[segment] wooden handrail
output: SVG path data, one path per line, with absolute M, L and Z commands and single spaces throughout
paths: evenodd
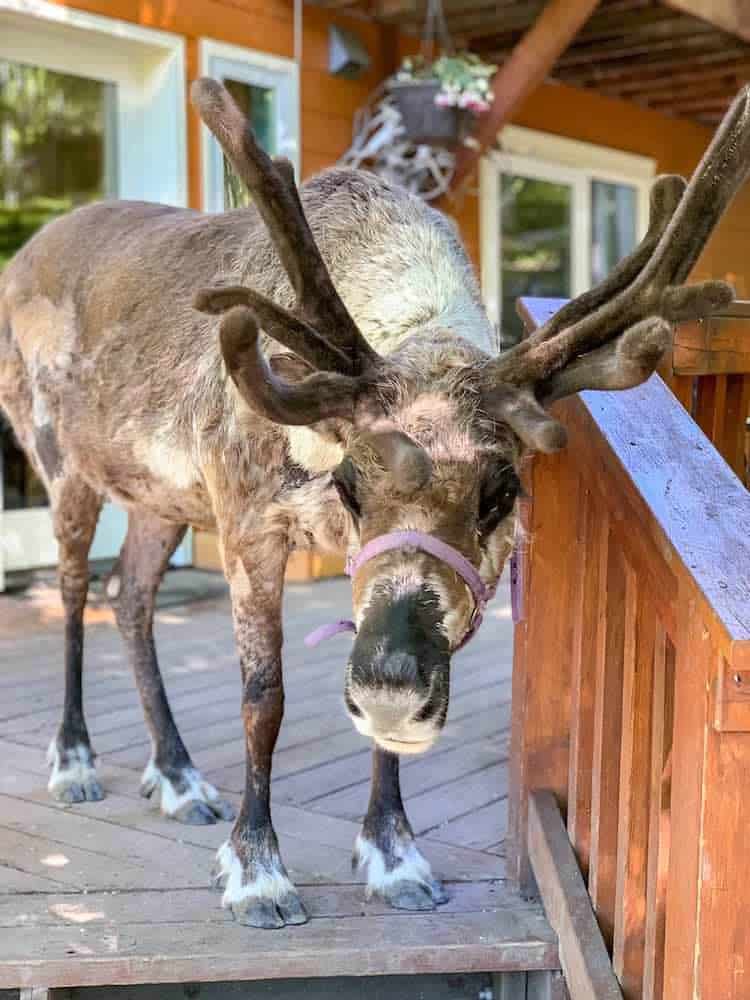
M 750 301 L 735 301 L 729 307 L 698 322 L 682 323 L 677 327 L 671 361 L 673 373 L 678 376 L 697 375 L 711 375 L 750 374 Z
M 743 847 L 750 822 L 750 520 L 750 494 L 658 375 L 646 383 L 626 392 L 583 393 L 558 404 L 556 413 L 569 429 L 569 448 L 555 456 L 535 456 L 527 471 L 527 542 L 520 554 L 523 614 L 515 632 L 510 857 L 511 873 L 528 888 L 532 886 L 527 837 L 529 795 L 547 789 L 555 794 L 626 1000 L 681 1000 L 688 996 L 739 998 L 750 993 L 750 949 L 741 930 L 750 920 L 750 862 Z M 526 299 L 518 310 L 533 329 L 562 303 Z

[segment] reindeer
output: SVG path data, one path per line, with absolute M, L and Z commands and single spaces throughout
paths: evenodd
M 331 168 L 297 189 L 289 162 L 267 158 L 223 86 L 204 79 L 193 85 L 193 103 L 253 196 L 254 208 L 213 215 L 136 202 L 96 203 L 53 222 L 28 242 L 0 277 L 0 398 L 21 443 L 47 487 L 60 551 L 60 580 L 65 616 L 65 698 L 62 721 L 50 748 L 51 795 L 70 803 L 103 798 L 82 707 L 83 613 L 88 583 L 87 555 L 104 496 L 128 509 L 128 535 L 106 587 L 133 668 L 153 746 L 141 791 L 157 797 L 163 814 L 186 824 L 233 819 L 231 808 L 197 770 L 176 728 L 160 675 L 152 633 L 154 594 L 187 525 L 218 530 L 240 659 L 247 770 L 242 804 L 229 837 L 218 853 L 218 879 L 225 883 L 224 902 L 244 924 L 269 928 L 305 922 L 307 914 L 280 856 L 269 807 L 271 760 L 283 713 L 281 599 L 288 551 L 311 544 L 358 553 L 352 568 L 356 636 L 346 668 L 343 699 L 354 726 L 374 744 L 371 799 L 354 855 L 366 872 L 367 888 L 398 908 L 432 909 L 447 897 L 415 843 L 399 790 L 399 754 L 423 752 L 436 741 L 447 717 L 451 655 L 472 632 L 514 542 L 519 461 L 525 451 L 551 452 L 565 445 L 565 430 L 547 410 L 549 403 L 583 389 L 624 389 L 647 379 L 670 344 L 670 324 L 729 302 L 732 290 L 720 281 L 679 287 L 748 170 L 750 90 L 739 96 L 687 190 L 678 176 L 661 177 L 652 188 L 650 230 L 639 247 L 600 285 L 573 301 L 522 344 L 498 356 L 467 256 L 450 221 L 403 190 L 365 173 Z

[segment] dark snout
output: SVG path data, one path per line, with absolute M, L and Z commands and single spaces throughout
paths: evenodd
M 392 586 L 386 584 L 375 588 L 361 621 L 350 659 L 345 694 L 347 708 L 356 728 L 384 748 L 394 753 L 421 753 L 434 743 L 443 727 L 448 709 L 450 665 L 449 645 L 443 631 L 438 596 L 428 587 L 422 586 L 406 594 L 395 594 Z

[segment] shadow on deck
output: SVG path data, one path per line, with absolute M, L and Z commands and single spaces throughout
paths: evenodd
M 107 609 L 93 599 L 87 636 L 86 703 L 88 722 L 107 796 L 103 802 L 65 807 L 47 797 L 44 752 L 58 721 L 62 696 L 61 623 L 54 600 L 41 585 L 32 597 L 0 597 L 0 750 L 4 764 L 0 782 L 0 988 L 203 982 L 304 977 L 558 969 L 556 941 L 539 907 L 522 901 L 504 883 L 512 631 L 509 596 L 502 588 L 477 639 L 455 659 L 450 716 L 443 738 L 428 755 L 403 760 L 402 776 L 408 814 L 434 869 L 447 880 L 452 900 L 435 914 L 392 912 L 376 901 L 365 902 L 360 878 L 350 870 L 351 850 L 368 797 L 369 748 L 347 719 L 342 704 L 343 669 L 349 640 L 341 637 L 310 652 L 301 643 L 306 630 L 341 613 L 349 602 L 348 582 L 339 580 L 287 587 L 285 654 L 287 709 L 274 764 L 274 818 L 285 861 L 314 919 L 304 927 L 268 933 L 236 926 L 208 884 L 214 854 L 228 827 L 185 827 L 163 819 L 138 793 L 138 778 L 150 750 L 131 676 Z M 244 753 L 239 717 L 239 680 L 227 597 L 206 600 L 159 609 L 156 627 L 162 665 L 178 723 L 198 767 L 236 802 L 243 781 Z M 177 572 L 166 588 L 181 585 Z

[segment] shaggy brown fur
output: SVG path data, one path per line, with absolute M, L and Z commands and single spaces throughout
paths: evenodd
M 450 222 L 405 192 L 367 174 L 331 169 L 303 186 L 301 207 L 288 164 L 271 165 L 222 88 L 205 81 L 196 89 L 197 104 L 253 192 L 268 231 L 255 208 L 213 216 L 143 203 L 103 203 L 84 208 L 44 228 L 0 275 L 0 401 L 48 490 L 60 549 L 60 576 L 66 615 L 66 699 L 62 723 L 51 748 L 51 792 L 68 801 L 101 798 L 81 703 L 82 615 L 87 586 L 86 557 L 104 496 L 129 509 L 129 534 L 108 586 L 138 682 L 154 751 L 142 783 L 144 794 L 158 793 L 164 813 L 186 822 L 212 822 L 232 812 L 196 771 L 171 717 L 153 646 L 152 615 L 157 584 L 187 525 L 217 529 L 230 588 L 242 675 L 248 775 L 240 814 L 219 856 L 219 875 L 226 880 L 225 902 L 241 921 L 268 928 L 305 921 L 305 911 L 279 857 L 269 806 L 270 763 L 283 712 L 281 601 L 287 552 L 313 543 L 342 550 L 401 527 L 431 532 L 465 553 L 488 584 L 497 580 L 512 543 L 517 462 L 523 444 L 551 450 L 565 439 L 541 403 L 586 386 L 623 388 L 647 377 L 666 346 L 667 320 L 726 300 L 727 288 L 713 283 L 685 294 L 670 287 L 685 276 L 669 247 L 672 235 L 691 261 L 746 172 L 748 93 L 741 95 L 684 199 L 678 179 L 661 180 L 655 188 L 652 228 L 644 246 L 601 288 L 590 292 L 509 356 L 493 360 L 493 336 L 465 253 Z M 415 845 L 398 791 L 398 766 L 388 747 L 429 746 L 446 720 L 450 654 L 467 630 L 474 604 L 464 583 L 445 565 L 420 552 L 391 552 L 369 562 L 354 582 L 354 605 L 359 631 L 347 672 L 346 700 L 353 722 L 376 742 L 373 797 L 356 853 L 367 869 L 369 888 L 399 907 L 430 908 L 445 896 Z M 710 192 L 709 173 L 720 187 L 716 211 L 689 233 Z

